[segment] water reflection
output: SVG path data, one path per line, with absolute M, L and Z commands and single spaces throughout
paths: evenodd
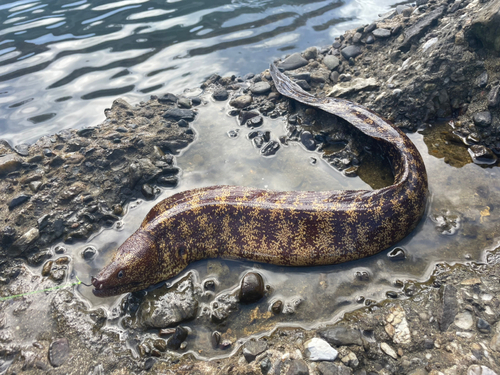
M 378 2 L 329 0 L 247 1 L 214 0 L 198 1 L 131 0 L 118 1 L 84 0 L 68 3 L 62 0 L 38 1 L 21 0 L 0 5 L 0 109 L 3 115 L 0 119 L 0 137 L 14 144 L 30 141 L 65 128 L 95 125 L 104 119 L 103 111 L 116 96 L 124 96 L 128 101 L 136 102 L 144 98 L 144 94 L 154 94 L 167 91 L 179 92 L 188 87 L 196 87 L 208 76 L 214 73 L 243 75 L 264 70 L 272 59 L 281 56 L 288 50 L 302 50 L 311 45 L 323 46 L 331 44 L 332 40 L 347 28 L 371 22 L 376 14 L 384 12 L 397 1 L 387 0 Z

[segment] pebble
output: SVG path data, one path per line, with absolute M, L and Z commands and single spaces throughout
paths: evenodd
M 395 359 L 397 359 L 397 354 L 395 350 L 390 346 L 386 343 L 384 342 L 380 344 L 380 349 L 386 354 L 391 357 Z
M 175 350 L 179 349 L 185 341 L 187 338 L 188 334 L 188 330 L 185 328 L 181 326 L 177 326 L 174 333 L 168 340 L 166 345 L 168 349 Z
M 352 40 L 352 41 L 354 44 L 358 44 L 360 41 L 362 37 L 362 34 L 360 32 L 356 32 L 353 37 Z
M 361 54 L 362 52 L 360 46 L 350 45 L 341 50 L 341 53 L 343 57 L 347 60 L 351 59 L 349 58 L 354 58 Z
M 323 63 L 328 69 L 333 70 L 337 68 L 338 67 L 340 63 L 339 59 L 335 56 L 331 55 L 326 55 L 323 59 Z
M 188 109 L 192 107 L 192 103 L 190 99 L 186 98 L 180 98 L 178 101 L 178 105 L 183 108 L 187 108 Z
M 404 249 L 400 248 L 401 247 L 396 247 L 387 254 L 387 256 L 390 260 L 395 261 L 405 260 L 406 259 L 406 255 Z
M 253 128 L 260 127 L 263 123 L 263 117 L 259 115 L 260 116 L 257 116 L 253 117 L 246 121 L 246 126 Z
M 264 296 L 265 292 L 265 286 L 264 281 L 262 277 L 259 273 L 253 272 L 249 272 L 242 279 L 240 288 L 239 293 L 239 299 L 241 303 L 251 303 L 256 302 Z
M 257 340 L 257 341 L 252 340 L 250 341 L 249 341 L 244 344 L 242 353 L 248 363 L 254 361 L 257 356 L 267 350 L 268 346 L 266 342 L 261 340 Z
M 193 110 L 180 108 L 174 108 L 166 111 L 163 117 L 167 119 L 171 119 L 178 120 L 183 119 L 187 121 L 193 121 L 195 117 L 196 113 Z
M 268 82 L 262 81 L 255 84 L 250 87 L 251 92 L 256 95 L 261 95 L 266 93 L 270 91 L 271 90 L 271 86 Z
M 311 86 L 309 84 L 306 80 L 297 80 L 295 83 L 304 90 L 306 91 L 310 91 L 311 90 Z
M 280 143 L 278 142 L 273 140 L 266 144 L 261 150 L 261 154 L 264 156 L 271 156 L 276 154 L 280 147 Z
M 488 333 L 491 331 L 491 327 L 489 323 L 483 319 L 479 317 L 476 323 L 476 326 L 479 331 L 483 333 Z
M 475 83 L 477 87 L 482 88 L 486 87 L 486 86 L 488 82 L 489 76 L 487 71 L 484 71 L 477 77 Z
M 340 346 L 345 345 L 362 345 L 361 334 L 359 330 L 345 327 L 336 327 L 331 329 L 320 331 L 320 336 L 330 343 L 336 345 Z
M 30 247 L 39 237 L 39 230 L 36 228 L 31 228 L 30 230 L 23 234 L 20 238 L 16 240 L 8 250 L 9 255 L 14 256 L 20 255 Z
M 476 126 L 483 127 L 487 127 L 492 124 L 492 119 L 491 112 L 487 111 L 482 111 L 484 112 L 479 112 L 474 114 L 473 116 L 473 120 Z
M 244 108 L 248 106 L 252 103 L 252 99 L 253 100 L 251 95 L 244 95 L 240 96 L 231 100 L 229 104 L 234 107 L 237 108 Z
M 31 195 L 24 194 L 20 194 L 11 200 L 8 205 L 9 210 L 13 210 L 16 207 L 24 203 L 30 199 L 31 197 Z
M 228 91 L 224 88 L 222 87 L 218 87 L 220 88 L 215 89 L 212 95 L 213 98 L 218 101 L 223 101 L 227 100 L 229 95 Z
M 66 362 L 70 350 L 68 338 L 60 338 L 55 340 L 50 344 L 49 351 L 48 355 L 50 364 L 54 367 L 58 367 L 62 365 Z
M 373 44 L 375 41 L 375 39 L 373 35 L 371 34 L 369 35 L 368 35 L 365 41 L 366 44 Z
M 314 338 L 304 343 L 305 349 L 305 355 L 309 360 L 314 361 L 333 361 L 337 358 L 338 354 L 337 350 L 336 350 L 329 344 L 325 340 L 318 338 Z
M 379 28 L 375 30 L 372 33 L 375 37 L 381 39 L 390 37 L 391 33 L 391 32 L 389 29 Z
M 30 145 L 26 144 L 19 144 L 15 146 L 14 145 L 14 149 L 19 155 L 23 156 L 27 156 L 29 155 L 29 151 Z
M 452 285 L 445 285 L 440 288 L 439 292 L 440 298 L 440 304 L 437 316 L 439 327 L 442 332 L 446 331 L 451 324 L 454 320 L 456 315 L 458 312 L 458 303 L 456 297 L 457 293 L 457 289 Z
M 286 375 L 309 375 L 309 369 L 306 362 L 304 360 L 300 359 L 296 359 L 291 361 L 290 365 L 287 372 L 286 371 Z
M 466 311 L 458 314 L 457 315 L 454 322 L 457 327 L 464 330 L 468 330 L 472 327 L 473 323 L 473 319 L 471 313 Z
M 179 98 L 175 95 L 171 93 L 167 93 L 162 96 L 163 97 L 158 98 L 158 102 L 162 103 L 163 104 L 177 103 L 178 99 Z
M 141 187 L 141 192 L 145 198 L 149 200 L 154 198 L 155 197 L 155 193 L 153 188 L 151 185 L 147 184 L 143 184 Z
M 498 106 L 500 103 L 500 85 L 495 85 L 497 86 L 492 87 L 488 95 L 488 106 L 493 108 Z
M 316 149 L 317 145 L 314 137 L 312 133 L 308 131 L 303 131 L 300 136 L 301 143 L 303 144 L 306 149 L 310 151 L 314 151 Z
M 293 54 L 288 57 L 282 62 L 278 64 L 278 68 L 281 70 L 294 70 L 304 66 L 308 64 L 308 61 L 302 57 L 300 53 L 299 54 L 298 52 Z
M 95 256 L 97 252 L 97 251 L 94 247 L 90 246 L 87 246 L 82 252 L 82 258 L 87 261 L 91 261 Z
M 13 154 L 9 154 L 1 156 L 0 157 L 0 175 L 3 175 L 17 170 L 20 168 L 22 164 L 22 160 L 20 158 Z
M 269 371 L 271 368 L 272 364 L 269 358 L 267 357 L 261 361 L 259 366 L 263 375 L 266 375 Z
M 316 47 L 308 47 L 304 52 L 304 58 L 308 60 L 315 59 L 316 59 L 318 55 L 318 51 Z

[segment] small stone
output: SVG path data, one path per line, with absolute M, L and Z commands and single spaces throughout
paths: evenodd
M 31 182 L 30 182 L 28 186 L 29 186 L 30 190 L 34 193 L 38 192 L 43 183 L 40 181 L 33 181 Z
M 157 360 L 155 358 L 151 357 L 150 357 L 146 359 L 144 363 L 144 370 L 147 371 L 148 371 L 153 367 Z
M 252 103 L 252 99 L 253 100 L 251 95 L 243 95 L 231 100 L 229 104 L 234 107 L 237 108 L 244 108 L 248 106 Z
M 491 327 L 489 323 L 483 319 L 479 317 L 476 323 L 476 326 L 479 331 L 483 333 L 488 333 L 491 331 Z
M 239 298 L 241 303 L 251 303 L 255 302 L 259 300 L 264 296 L 265 292 L 265 288 L 264 281 L 262 277 L 259 273 L 253 272 L 249 272 L 242 278 L 239 294 Z
M 395 359 L 397 359 L 397 354 L 395 350 L 390 346 L 386 343 L 384 342 L 380 344 L 380 348 L 383 352 L 389 356 L 390 356 Z
M 256 95 L 260 95 L 265 94 L 271 90 L 271 86 L 268 82 L 262 81 L 255 84 L 250 87 L 251 92 Z
M 391 32 L 389 29 L 379 28 L 375 30 L 371 33 L 378 39 L 382 39 L 390 37 L 391 33 Z
M 163 97 L 158 98 L 158 102 L 162 103 L 163 104 L 168 104 L 177 103 L 178 99 L 179 98 L 175 95 L 171 93 L 167 93 L 162 96 Z
M 308 60 L 315 59 L 316 59 L 318 55 L 318 51 L 316 47 L 308 47 L 304 52 L 304 58 Z
M 50 363 L 53 367 L 58 367 L 62 365 L 66 362 L 70 350 L 68 338 L 60 338 L 53 341 L 50 345 L 48 354 Z
M 21 194 L 11 200 L 8 205 L 9 210 L 13 210 L 16 207 L 22 204 L 27 201 L 31 198 L 31 195 Z
M 353 373 L 352 369 L 343 365 L 329 362 L 321 362 L 317 364 L 316 368 L 319 374 L 320 375 L 352 375 Z M 366 375 L 366 372 L 356 372 L 356 375 Z
M 306 80 L 297 80 L 295 83 L 304 90 L 306 91 L 310 91 L 311 89 L 310 85 L 309 84 Z
M 361 335 L 360 331 L 356 329 L 352 329 L 344 327 L 336 327 L 331 329 L 320 331 L 320 336 L 324 338 L 328 342 L 331 344 L 340 346 L 345 345 L 362 345 Z
M 94 247 L 90 246 L 87 246 L 82 252 L 82 258 L 87 261 L 90 261 L 94 259 L 96 255 L 97 251 Z
M 333 70 L 338 67 L 340 63 L 339 59 L 335 56 L 331 55 L 326 55 L 323 59 L 323 63 L 329 70 Z
M 352 41 L 354 44 L 358 44 L 360 41 L 362 37 L 362 34 L 360 32 L 356 32 L 353 37 L 352 40 Z
M 244 344 L 242 353 L 248 363 L 254 361 L 257 356 L 265 351 L 268 347 L 267 342 L 260 340 L 256 341 L 253 340 L 249 341 Z
M 306 362 L 304 360 L 300 359 L 296 359 L 291 361 L 288 371 L 287 370 L 286 375 L 309 375 L 309 369 Z
M 272 156 L 276 154 L 280 147 L 280 143 L 276 141 L 273 140 L 266 144 L 261 150 L 261 154 L 264 156 Z
M 167 348 L 173 350 L 177 350 L 181 347 L 182 343 L 186 340 L 188 335 L 188 331 L 185 327 L 177 326 L 173 335 L 168 339 L 167 344 Z
M 373 35 L 371 34 L 369 35 L 368 35 L 365 41 L 366 44 L 373 44 L 375 41 L 375 39 Z
M 351 59 L 349 58 L 354 58 L 361 54 L 362 52 L 360 46 L 350 45 L 341 50 L 341 53 L 343 57 L 347 60 Z
M 25 233 L 18 239 L 11 246 L 8 251 L 9 255 L 13 256 L 17 256 L 21 254 L 29 248 L 39 237 L 39 230 L 36 228 L 32 228 Z
M 454 320 L 458 312 L 458 304 L 456 296 L 457 294 L 457 289 L 452 285 L 443 285 L 440 289 L 439 293 L 441 306 L 440 304 L 437 316 L 437 320 L 439 325 L 439 329 L 443 332 L 446 331 L 451 324 Z
M 253 128 L 260 127 L 263 123 L 263 117 L 259 115 L 260 116 L 253 117 L 246 121 L 246 126 Z
M 30 145 L 26 144 L 19 144 L 15 146 L 14 145 L 14 149 L 19 155 L 24 156 L 28 156 L 29 154 Z
M 471 313 L 467 311 L 457 314 L 454 322 L 457 327 L 464 330 L 468 330 L 472 327 L 473 323 L 473 319 Z
M 483 127 L 488 127 L 492 122 L 492 117 L 490 112 L 488 111 L 482 111 L 484 112 L 479 112 L 474 114 L 473 116 L 473 120 L 476 126 Z
M 500 85 L 495 85 L 497 86 L 492 87 L 488 95 L 488 105 L 493 108 L 498 106 L 500 103 Z
M 318 338 L 314 338 L 304 343 L 305 349 L 305 355 L 309 360 L 314 361 L 333 361 L 337 358 L 338 354 L 337 350 L 336 350 L 329 344 L 325 340 Z
M 404 250 L 402 248 L 396 247 L 398 248 L 395 248 L 387 254 L 387 255 L 390 260 L 397 261 L 404 260 L 406 259 L 406 255 Z
M 282 312 L 283 308 L 283 302 L 281 300 L 277 300 L 272 304 L 271 309 L 274 314 L 278 314 Z
M 316 149 L 317 145 L 314 137 L 311 132 L 307 131 L 303 131 L 300 136 L 301 143 L 303 144 L 306 149 L 310 151 L 314 151 Z
M 340 72 L 334 71 L 330 74 L 330 77 L 329 77 L 333 84 L 336 84 L 338 82 L 340 74 L 338 73 Z
M 261 361 L 259 366 L 263 375 L 266 375 L 269 371 L 271 368 L 272 364 L 269 358 L 267 357 Z
M 178 120 L 183 119 L 187 121 L 193 121 L 195 117 L 196 113 L 192 110 L 188 109 L 177 108 L 173 108 L 166 111 L 163 117 L 167 119 L 171 119 Z
M 147 184 L 143 184 L 141 188 L 141 192 L 146 199 L 153 199 L 155 196 L 154 188 L 151 185 Z
M 0 175 L 3 175 L 17 170 L 20 168 L 22 164 L 22 160 L 20 158 L 13 154 L 9 154 L 1 156 L 0 157 Z
M 181 108 L 185 108 L 188 109 L 192 107 L 192 103 L 190 99 L 186 98 L 181 98 L 178 100 L 178 104 Z
M 229 95 L 228 91 L 224 88 L 222 87 L 218 87 L 220 88 L 215 89 L 212 95 L 213 98 L 218 101 L 223 101 L 227 100 Z
M 486 86 L 488 82 L 489 76 L 487 71 L 484 71 L 477 77 L 475 83 L 477 87 L 482 88 L 486 87 Z
M 304 66 L 308 64 L 308 61 L 301 56 L 298 52 L 291 55 L 278 65 L 279 70 L 294 70 Z

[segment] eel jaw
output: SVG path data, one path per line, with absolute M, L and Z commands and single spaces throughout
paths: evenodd
M 94 287 L 92 291 L 95 296 L 100 297 L 108 297 L 123 294 L 128 292 L 132 292 L 144 289 L 148 287 L 147 283 L 142 283 L 138 282 L 110 287 L 105 287 L 102 281 L 92 276 L 92 280 L 91 282 Z

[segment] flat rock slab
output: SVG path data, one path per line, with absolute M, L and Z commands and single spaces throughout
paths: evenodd
M 323 58 L 323 63 L 328 69 L 333 70 L 338 67 L 340 63 L 339 59 L 335 56 L 331 55 L 328 55 Z
M 308 64 L 308 61 L 301 56 L 301 54 L 297 52 L 291 55 L 278 65 L 279 70 L 292 70 L 297 69 L 304 66 Z
M 378 88 L 379 84 L 375 78 L 370 78 L 366 79 L 362 78 L 355 78 L 354 80 L 344 83 L 340 83 L 334 86 L 328 95 L 332 97 L 340 97 L 360 91 L 365 90 L 370 90 Z
M 53 367 L 58 367 L 64 364 L 67 359 L 70 350 L 68 338 L 61 338 L 53 341 L 50 345 L 48 355 L 50 363 Z
M 163 116 L 165 118 L 171 118 L 175 120 L 178 120 L 183 119 L 189 121 L 193 121 L 195 117 L 195 112 L 189 109 L 174 108 L 172 109 L 167 110 Z
M 340 346 L 347 345 L 362 345 L 361 333 L 358 329 L 354 329 L 343 327 L 336 327 L 334 328 L 325 330 L 320 332 L 321 337 L 322 337 L 331 344 Z
M 378 39 L 387 38 L 391 36 L 391 31 L 387 29 L 381 28 L 379 28 L 375 30 L 371 33 Z
M 354 58 L 361 54 L 362 52 L 360 46 L 350 45 L 341 50 L 341 52 L 342 56 L 347 60 L 349 60 L 351 57 Z

